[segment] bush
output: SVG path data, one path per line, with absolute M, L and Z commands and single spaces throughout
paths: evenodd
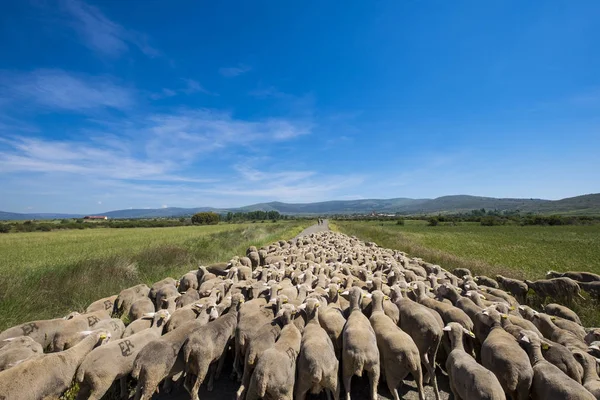
M 405 221 L 402 217 L 401 219 L 398 219 L 396 223 L 396 225 L 405 225 Z
M 437 226 L 439 223 L 439 219 L 436 217 L 432 217 L 428 219 L 428 226 Z
M 193 224 L 208 225 L 215 225 L 219 223 L 220 218 L 219 214 L 217 214 L 213 212 L 199 212 L 201 213 L 197 213 L 192 216 L 191 220 Z
M 10 224 L 0 223 L 0 233 L 6 233 L 10 232 L 11 228 L 11 226 Z

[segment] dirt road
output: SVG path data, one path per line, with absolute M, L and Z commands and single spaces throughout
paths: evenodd
M 328 220 L 323 220 L 322 224 L 315 224 L 309 227 L 304 230 L 293 239 L 296 240 L 301 237 L 307 235 L 314 233 L 324 231 L 329 231 Z

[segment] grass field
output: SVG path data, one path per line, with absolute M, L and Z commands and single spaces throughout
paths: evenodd
M 401 250 L 430 262 L 438 264 L 449 270 L 459 267 L 469 268 L 473 274 L 494 277 L 499 274 L 521 279 L 542 279 L 548 270 L 566 271 L 571 270 L 584 270 L 600 274 L 600 225 L 582 226 L 556 226 L 552 227 L 538 226 L 482 226 L 476 223 L 460 223 L 456 225 L 427 226 L 426 221 L 409 221 L 404 226 L 388 222 L 336 221 L 334 227 L 344 233 L 357 236 L 363 240 L 373 241 L 381 246 Z M 600 313 L 597 302 L 583 301 L 574 306 L 576 310 L 589 326 L 600 326 Z
M 243 255 L 249 245 L 262 245 L 280 239 L 290 239 L 313 221 L 284 221 L 275 223 L 222 224 L 213 226 L 161 228 L 103 229 L 4 234 L 0 238 L 0 330 L 30 320 L 62 316 L 70 311 L 81 311 L 91 302 L 103 297 L 118 293 L 121 289 L 140 283 L 149 284 L 168 276 L 177 278 L 200 263 L 206 264 L 227 260 L 235 255 Z

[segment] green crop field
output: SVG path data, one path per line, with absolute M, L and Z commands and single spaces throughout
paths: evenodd
M 100 229 L 2 234 L 0 238 L 0 330 L 29 320 L 59 317 L 71 311 L 82 311 L 92 301 L 114 294 L 127 287 L 141 283 L 149 284 L 168 276 L 177 278 L 189 270 L 197 268 L 198 263 L 206 264 L 230 259 L 233 255 L 243 255 L 250 244 L 260 246 L 279 239 L 291 239 L 313 221 L 282 221 L 275 223 L 222 224 L 211 226 L 195 226 L 164 228 Z
M 548 270 L 566 271 L 571 270 L 584 270 L 600 274 L 600 225 L 580 226 L 482 226 L 477 223 L 459 223 L 454 226 L 448 225 L 428 226 L 426 221 L 409 221 L 402 225 L 389 222 L 335 221 L 335 228 L 344 233 L 357 236 L 363 240 L 376 242 L 378 245 L 407 252 L 411 256 L 420 257 L 427 261 L 438 264 L 449 270 L 459 267 L 469 268 L 473 274 L 494 277 L 499 274 L 515 278 L 535 280 L 544 278 Z M 600 326 L 600 314 L 594 301 L 581 301 L 574 306 L 589 326 Z

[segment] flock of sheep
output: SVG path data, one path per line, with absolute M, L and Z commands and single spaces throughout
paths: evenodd
M 295 241 L 280 241 L 259 249 L 250 246 L 245 256 L 189 272 L 179 279 L 165 278 L 149 287 L 143 284 L 123 290 L 119 294 L 93 302 L 84 314 L 72 313 L 64 318 L 27 322 L 0 333 L 0 400 L 57 398 L 76 382 L 80 385 L 77 399 L 101 399 L 114 384 L 124 400 L 129 397 L 128 380 L 136 384 L 134 399 L 150 399 L 157 390 L 168 391 L 181 384 L 197 400 L 200 385 L 206 382 L 209 391 L 222 371 L 226 360 L 233 360 L 232 377 L 240 383 L 236 399 L 305 399 L 308 394 L 324 393 L 337 400 L 342 393 L 350 400 L 352 377 L 367 375 L 370 383 L 369 398 L 378 399 L 378 384 L 384 382 L 395 400 L 400 398 L 398 390 L 409 375 L 414 380 L 420 400 L 425 398 L 424 385 L 431 385 L 435 400 L 440 400 L 436 373 L 447 375 L 454 399 L 600 399 L 600 383 L 596 357 L 600 356 L 600 329 L 585 329 L 576 313 L 561 304 L 548 304 L 541 313 L 525 305 L 529 290 L 569 305 L 582 288 L 593 294 L 600 283 L 599 275 L 581 272 L 549 273 L 548 279 L 524 282 L 504 277 L 472 277 L 468 270 L 445 271 L 442 267 L 345 235 L 327 231 L 304 236 Z

